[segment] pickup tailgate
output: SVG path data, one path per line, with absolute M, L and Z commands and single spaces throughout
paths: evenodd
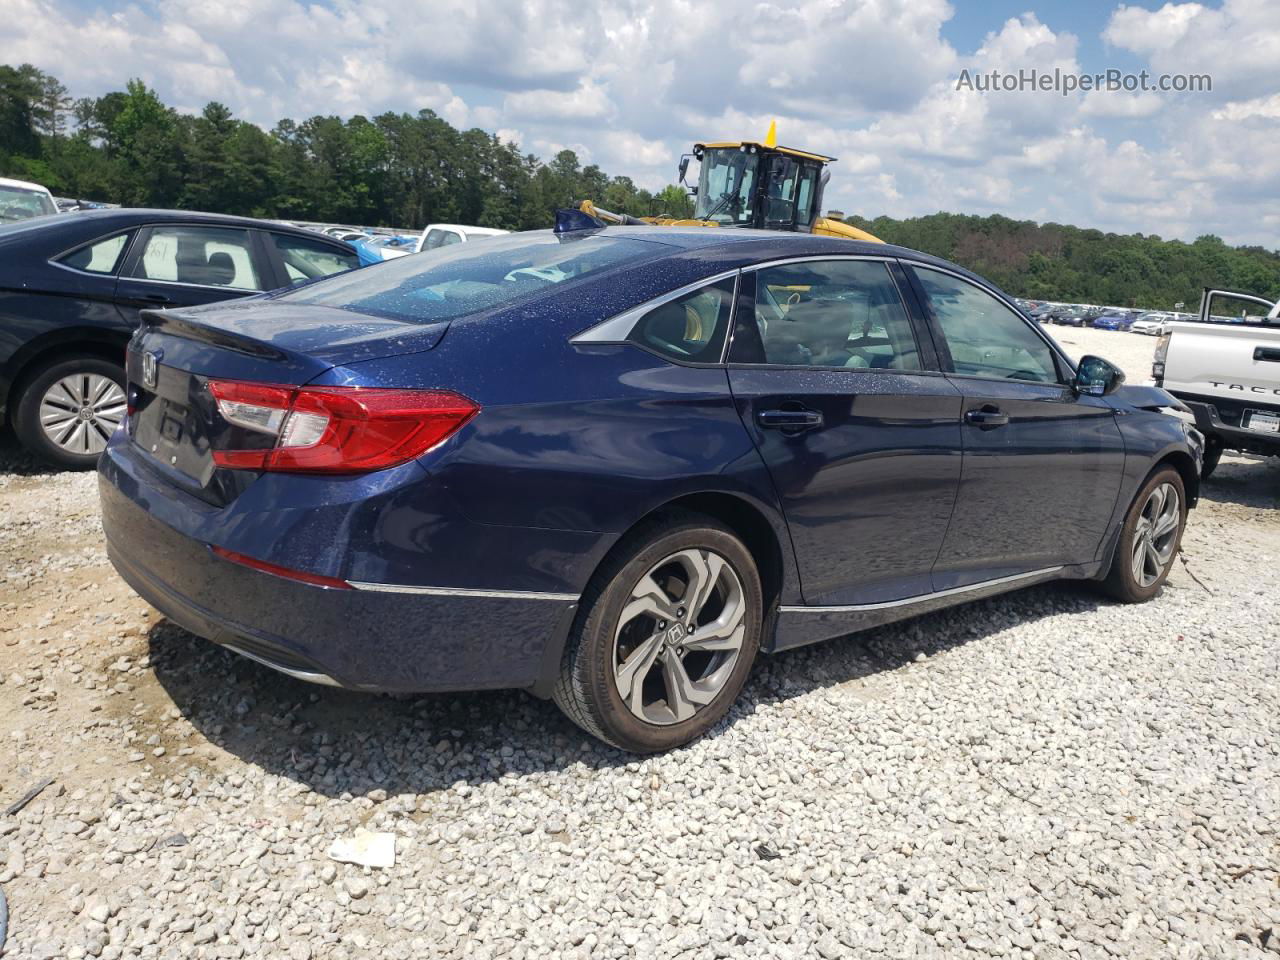
M 1280 407 L 1280 325 L 1180 322 L 1169 325 L 1170 338 L 1164 360 L 1163 389 L 1179 395 L 1244 403 L 1255 403 L 1269 407 Z

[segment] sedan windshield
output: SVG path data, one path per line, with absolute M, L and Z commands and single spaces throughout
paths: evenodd
M 322 281 L 278 296 L 282 300 L 328 306 L 394 319 L 422 322 L 446 320 L 504 305 L 604 269 L 661 255 L 670 248 L 661 242 L 594 235 L 571 237 L 540 231 L 439 248 L 435 251 L 404 257 Z
M 46 192 L 0 184 L 0 222 L 12 222 L 57 213 L 57 207 Z

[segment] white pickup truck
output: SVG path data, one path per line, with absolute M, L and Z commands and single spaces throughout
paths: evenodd
M 1217 465 L 1224 449 L 1267 455 L 1280 455 L 1280 305 L 1255 295 L 1207 288 L 1202 298 L 1199 321 L 1168 322 L 1154 352 L 1153 382 L 1182 401 L 1194 414 L 1197 428 L 1207 437 L 1202 474 L 1207 477 Z M 1229 312 L 1216 305 L 1226 301 L 1235 304 L 1230 322 L 1220 321 Z

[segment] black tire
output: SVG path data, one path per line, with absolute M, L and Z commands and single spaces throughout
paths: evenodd
M 588 588 L 566 647 L 553 697 L 558 706 L 583 730 L 618 748 L 635 753 L 652 753 L 673 749 L 702 735 L 727 712 L 746 682 L 759 647 L 763 611 L 762 590 L 757 567 L 749 551 L 733 533 L 713 519 L 696 513 L 671 514 L 636 531 L 604 564 Z M 615 678 L 621 644 L 619 620 L 643 577 L 654 571 L 668 571 L 663 562 L 684 551 L 702 551 L 722 560 L 737 578 L 745 628 L 735 660 L 723 660 L 722 685 L 712 699 L 686 719 L 657 723 L 637 717 L 624 701 Z M 659 655 L 643 673 L 666 689 L 666 649 L 658 642 Z M 641 634 L 651 634 L 646 643 L 654 642 L 663 631 L 642 627 Z M 724 593 L 724 580 L 717 580 L 716 594 Z M 659 699 L 655 710 L 662 711 L 668 701 Z M 692 644 L 695 634 L 691 630 L 683 639 Z
M 1219 464 L 1224 448 L 1221 443 L 1210 440 L 1206 444 L 1203 456 L 1201 478 L 1206 479 L 1211 476 Z
M 41 423 L 41 402 L 55 385 L 69 377 L 105 377 L 114 382 L 123 394 L 125 387 L 124 368 L 101 357 L 88 354 L 63 357 L 38 370 L 23 384 L 16 402 L 13 424 L 17 436 L 27 449 L 42 459 L 60 467 L 75 469 L 90 469 L 96 465 L 100 450 L 96 449 L 81 452 L 61 446 L 47 435 Z M 104 420 L 92 420 L 82 429 L 94 431 L 93 442 L 80 445 L 97 447 L 98 441 L 113 430 L 115 425 Z
M 1187 501 L 1182 477 L 1174 467 L 1166 465 L 1155 470 L 1142 485 L 1126 515 L 1110 570 L 1102 586 L 1115 599 L 1128 603 L 1144 602 L 1154 597 L 1165 581 L 1176 560 L 1187 518 Z M 1151 582 L 1142 582 L 1134 569 L 1134 561 L 1140 535 L 1139 526 L 1154 490 L 1167 484 L 1177 492 L 1177 526 L 1169 544 L 1168 559 Z

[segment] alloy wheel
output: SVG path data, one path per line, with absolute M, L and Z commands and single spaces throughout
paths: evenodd
M 1143 588 L 1149 587 L 1158 580 L 1172 561 L 1181 519 L 1180 495 L 1171 483 L 1162 483 L 1152 490 L 1143 506 L 1134 531 L 1131 567 L 1134 579 Z
M 122 422 L 126 412 L 126 398 L 123 389 L 112 378 L 96 373 L 80 373 L 63 377 L 51 385 L 41 399 L 39 411 L 41 427 L 49 440 L 66 452 L 79 455 L 96 455 L 103 451 L 110 436 Z
M 716 698 L 732 674 L 745 640 L 747 604 L 740 577 L 722 556 L 706 549 L 685 549 L 671 555 L 654 565 L 636 584 L 618 620 L 613 647 L 613 674 L 617 692 L 633 716 L 652 725 L 670 725 L 688 720 Z

